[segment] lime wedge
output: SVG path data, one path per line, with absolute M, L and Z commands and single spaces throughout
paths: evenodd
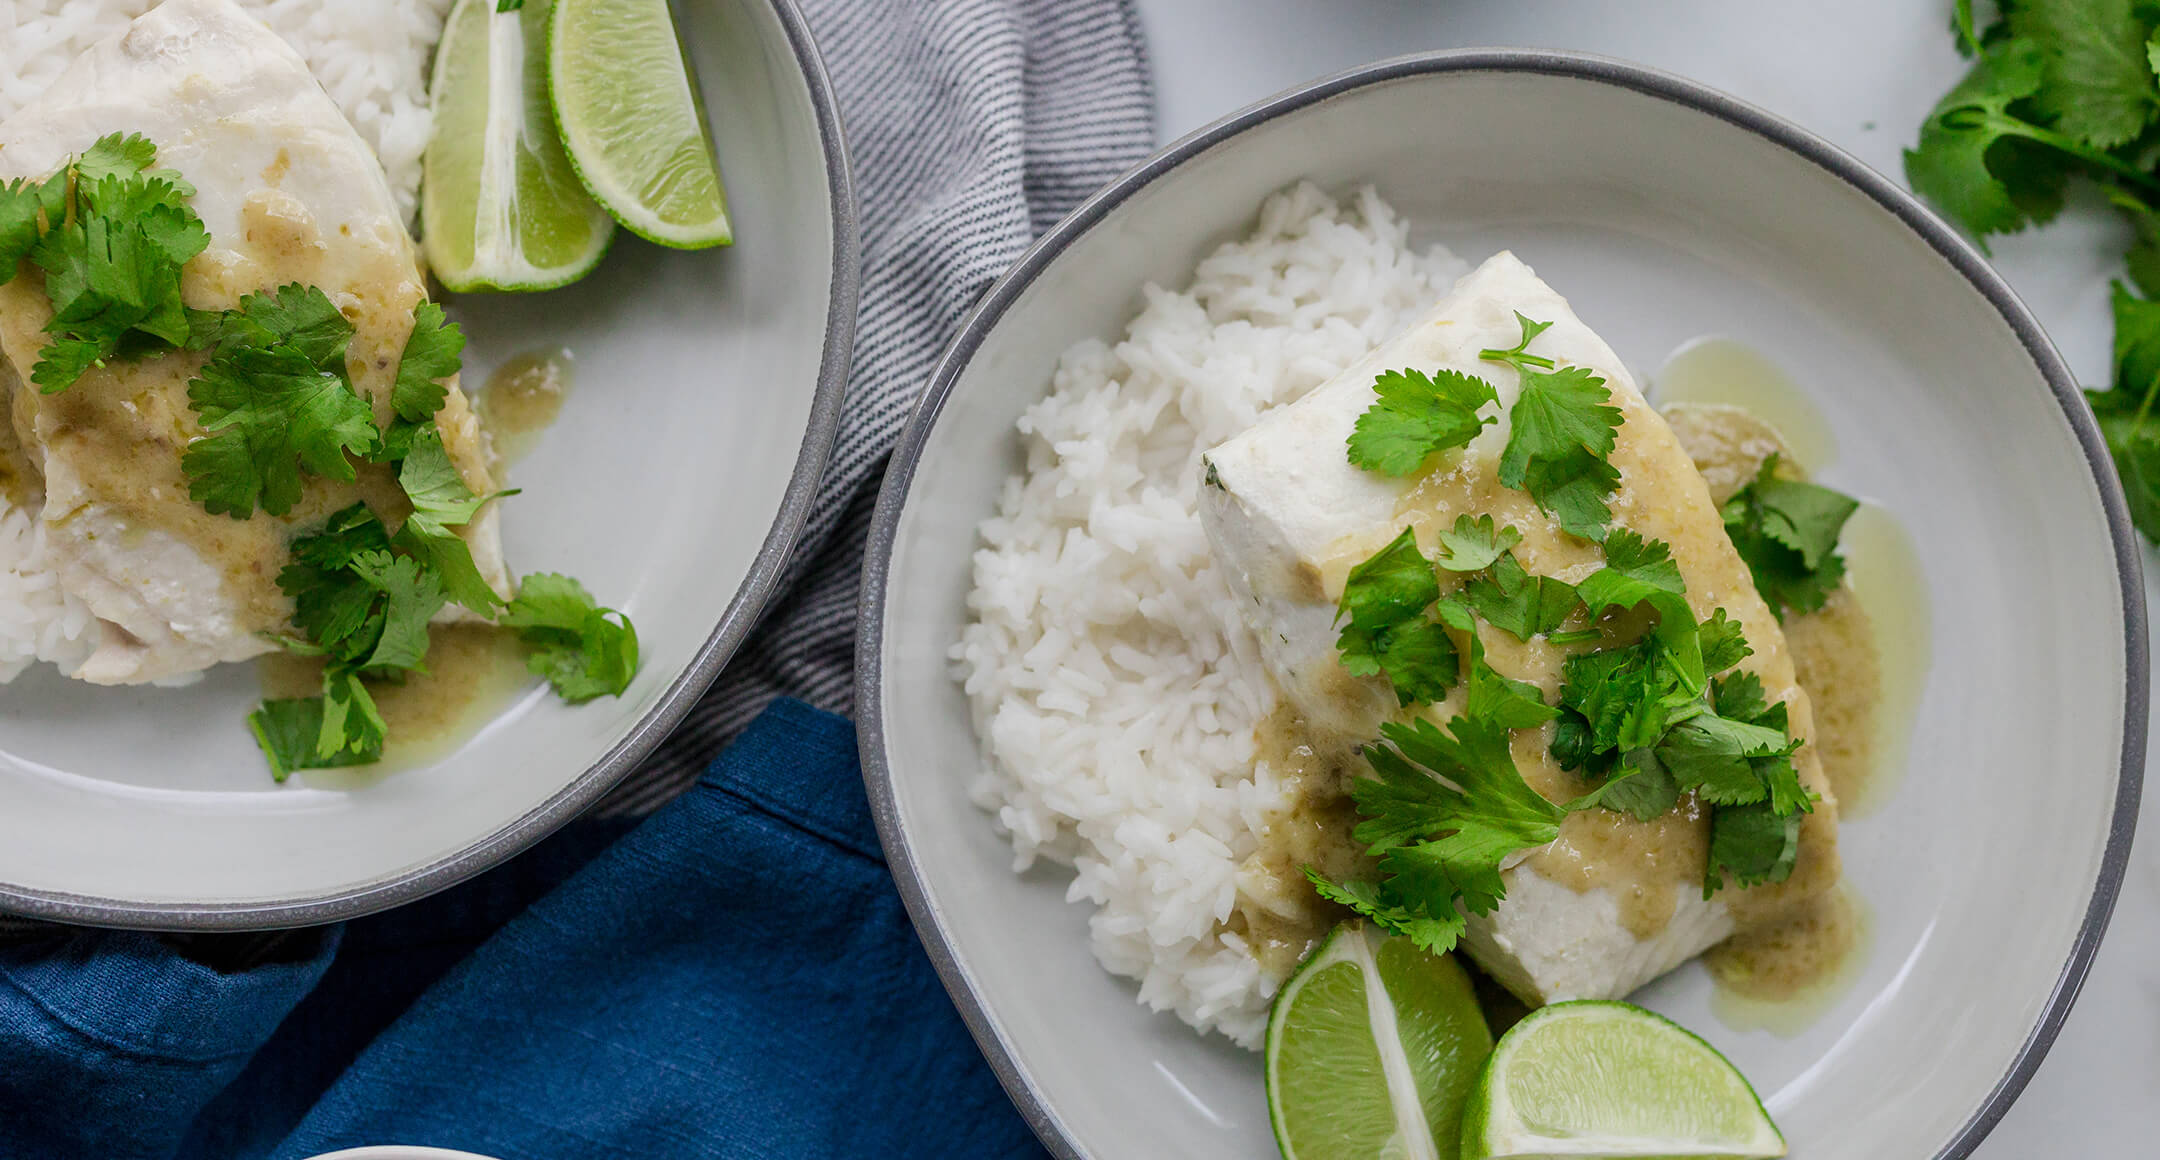
M 577 280 L 599 264 L 614 233 L 614 223 L 584 190 L 562 148 L 547 99 L 544 50 L 545 31 L 552 0 L 527 0 L 521 10 L 497 14 L 497 0 L 460 0 L 448 19 L 438 50 L 431 87 L 435 130 L 425 153 L 421 211 L 424 252 L 437 277 L 453 291 L 491 290 L 524 291 L 551 289 Z
M 1745 1078 L 1709 1044 L 1659 1015 L 1620 1001 L 1581 1001 L 1553 1004 L 1531 1013 L 1507 1032 L 1492 1053 L 1463 1110 L 1462 1160 L 1513 1158 L 1717 1158 L 1721 1160 L 1765 1160 L 1786 1155 L 1787 1146 Z
M 1266 1044 L 1267 1091 L 1277 1143 L 1285 1160 L 1372 1160 L 1375 1156 L 1411 1160 L 1454 1160 L 1461 1103 L 1493 1043 L 1465 973 L 1450 957 L 1436 957 L 1356 921 L 1337 926 L 1285 984 L 1273 1002 Z
M 590 192 L 624 227 L 655 243 L 681 249 L 700 249 L 732 241 L 725 198 L 699 92 L 677 36 L 667 0 L 558 0 L 549 35 L 549 68 L 555 115 L 577 172 Z

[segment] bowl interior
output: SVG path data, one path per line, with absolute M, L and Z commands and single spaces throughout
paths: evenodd
M 780 520 L 800 454 L 808 488 L 827 451 L 831 398 L 820 404 L 821 369 L 837 269 L 834 188 L 811 86 L 771 0 L 707 0 L 679 6 L 713 123 L 739 240 L 731 249 L 679 254 L 622 235 L 604 265 L 584 283 L 540 296 L 457 296 L 449 309 L 468 334 L 465 383 L 476 390 L 492 367 L 523 351 L 566 345 L 577 358 L 576 380 L 560 417 L 510 475 L 523 494 L 507 501 L 501 523 L 512 569 L 577 575 L 602 602 L 627 611 L 640 629 L 644 665 L 626 696 L 571 707 L 532 687 L 461 747 L 426 763 L 374 777 L 304 776 L 274 786 L 244 722 L 259 689 L 252 666 L 226 666 L 190 689 L 96 689 L 33 670 L 0 695 L 0 883 L 9 891 L 75 896 L 131 907 L 255 909 L 370 890 L 480 847 L 561 795 L 599 792 L 588 772 L 634 739 L 648 747 L 666 727 L 654 717 L 696 695 L 684 680 L 723 622 L 732 643 L 755 617 L 753 571 L 769 584 L 800 519 Z M 465 858 L 472 871 L 509 849 Z M 722 658 L 710 657 L 698 674 L 707 681 Z M 264 923 L 316 915 L 261 914 Z M 257 921 L 228 913 L 226 925 Z
M 996 300 L 925 441 L 892 535 L 874 710 L 889 778 L 888 844 L 906 842 L 896 863 L 972 994 L 1016 1073 L 1079 1155 L 1265 1156 L 1272 1148 L 1257 1058 L 1146 1010 L 1087 953 L 1085 908 L 1062 901 L 1062 870 L 1009 874 L 1010 852 L 965 789 L 981 758 L 944 654 L 962 625 L 974 529 L 1019 461 L 1011 424 L 1045 389 L 1059 351 L 1076 339 L 1119 335 L 1147 281 L 1182 286 L 1202 253 L 1247 229 L 1263 196 L 1302 177 L 1340 188 L 1371 182 L 1414 222 L 1419 240 L 1443 242 L 1472 263 L 1505 246 L 1529 261 L 1633 367 L 1648 373 L 1681 342 L 1706 333 L 1740 337 L 1788 370 L 1827 417 L 1840 451 L 1826 481 L 1886 505 L 1910 532 L 1924 576 L 1934 654 L 1901 784 L 1877 811 L 1842 828 L 1848 878 L 1872 914 L 1872 948 L 1852 989 L 1797 1034 L 1735 1030 L 1712 1013 L 1709 978 L 1692 964 L 1637 997 L 1708 1037 L 1747 1072 L 1800 1155 L 1907 1160 L 1944 1151 L 1985 1104 L 2043 1018 L 2103 877 L 2126 748 L 2141 745 L 2143 719 L 2126 724 L 2125 695 L 2144 675 L 2125 638 L 2126 593 L 2095 470 L 2035 356 L 1999 309 L 1919 233 L 1856 186 L 1791 149 L 1669 96 L 1590 76 L 1473 68 L 1409 73 L 1321 97 L 1210 147 L 1143 187 L 1045 259 L 1009 302 Z

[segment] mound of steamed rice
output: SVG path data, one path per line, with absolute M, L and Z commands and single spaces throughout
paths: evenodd
M 1145 306 L 1118 343 L 1081 342 L 1062 356 L 1050 394 L 1020 419 L 1028 469 L 1008 481 L 974 558 L 970 622 L 953 652 L 987 761 L 971 792 L 1010 837 L 1021 871 L 1041 857 L 1074 868 L 1067 899 L 1092 904 L 1092 949 L 1109 971 L 1138 980 L 1140 1001 L 1256 1049 L 1279 977 L 1270 977 L 1226 922 L 1236 901 L 1238 866 L 1257 849 L 1259 831 L 1290 799 L 1264 762 L 1254 762 L 1254 731 L 1272 709 L 1275 691 L 1215 562 L 1197 515 L 1199 454 L 1327 380 L 1424 312 L 1467 268 L 1444 249 L 1412 250 L 1405 223 L 1370 189 L 1340 201 L 1307 184 L 1269 198 L 1250 237 L 1223 246 L 1201 262 L 1187 291 L 1145 288 Z
M 428 68 L 451 0 L 235 0 L 290 42 L 382 161 L 401 207 L 410 221 L 420 180 L 420 160 L 432 128 L 427 95 Z M 0 496 L 0 684 L 12 680 L 34 662 L 48 661 L 71 673 L 96 645 L 88 608 L 64 592 L 44 560 L 42 531 L 33 516 Z M 157 0 L 0 0 L 0 122 L 43 92 L 81 53 L 155 6 Z

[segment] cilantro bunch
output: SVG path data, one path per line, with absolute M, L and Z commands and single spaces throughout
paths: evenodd
M 1960 50 L 1974 59 L 1973 68 L 1931 111 L 1904 163 L 1913 188 L 1980 239 L 2046 223 L 2059 213 L 2072 180 L 2094 181 L 2130 221 L 2135 239 L 2124 257 L 2130 285 L 2116 284 L 2113 300 L 2115 336 L 2111 390 L 2087 392 L 2124 485 L 2134 523 L 2150 538 L 2160 541 L 2160 429 L 2152 422 L 2155 397 L 2160 394 L 2160 272 L 2160 7 L 2140 0 L 2000 0 L 1998 18 L 1980 29 L 1970 0 L 1957 0 L 1955 32 Z

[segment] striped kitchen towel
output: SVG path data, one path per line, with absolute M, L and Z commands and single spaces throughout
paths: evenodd
M 788 695 L 845 715 L 852 709 L 853 647 L 863 549 L 876 493 L 891 449 L 915 407 L 937 356 L 972 304 L 1038 235 L 1088 195 L 1150 152 L 1154 106 L 1138 16 L 1128 0 L 807 0 L 804 7 L 837 90 L 861 208 L 864 277 L 853 367 L 836 445 L 795 555 L 762 624 L 680 729 L 603 805 L 603 814 L 645 814 L 689 786 L 724 745 L 777 696 Z

